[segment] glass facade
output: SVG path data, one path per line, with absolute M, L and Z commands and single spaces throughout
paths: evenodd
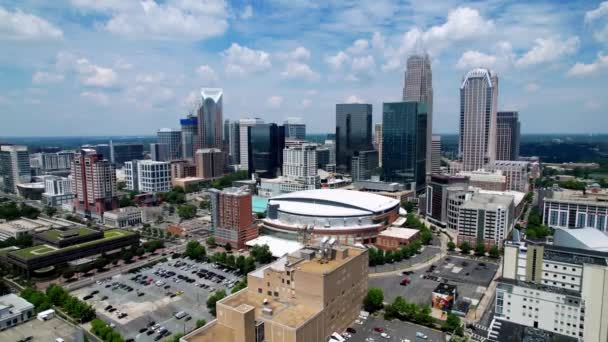
M 282 164 L 282 155 L 285 144 L 285 134 L 284 127 L 273 124 L 259 124 L 248 128 L 248 134 L 249 174 L 255 173 L 261 178 L 274 178 L 279 175 Z
M 336 131 L 335 135 L 336 147 L 336 163 L 338 168 L 342 171 L 350 171 L 352 157 L 355 152 L 362 151 L 373 150 L 372 137 L 372 104 L 336 104 Z
M 407 185 L 415 182 L 414 190 L 423 192 L 425 183 L 426 165 L 426 145 L 427 121 L 426 104 L 418 102 L 395 102 L 383 104 L 383 175 L 385 181 L 398 182 Z

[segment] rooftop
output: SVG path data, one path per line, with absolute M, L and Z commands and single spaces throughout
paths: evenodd
M 586 192 L 564 189 L 557 189 L 544 199 L 546 201 L 558 202 L 567 203 L 586 204 L 590 204 L 602 206 L 608 206 L 608 194 L 598 194 Z
M 452 295 L 456 292 L 457 286 L 455 285 L 445 283 L 441 283 L 437 285 L 437 287 L 432 292 L 444 295 Z
M 554 286 L 550 286 L 542 284 L 538 284 L 530 282 L 523 281 L 515 279 L 509 279 L 501 277 L 497 279 L 498 287 L 500 287 L 504 284 L 516 286 L 523 287 L 536 290 L 570 296 L 580 298 L 581 296 L 580 292 L 564 288 Z
M 585 248 L 590 250 L 608 252 L 608 236 L 597 229 L 592 228 L 566 229 L 556 228 L 554 236 L 554 245 L 569 247 L 581 246 L 579 248 Z
M 379 236 L 383 236 L 388 237 L 404 239 L 410 239 L 414 236 L 419 233 L 419 231 L 415 229 L 407 228 L 390 227 L 380 233 L 379 232 Z
M 514 197 L 509 195 L 493 194 L 478 192 L 472 196 L 470 201 L 467 201 L 461 205 L 461 208 L 468 209 L 477 209 L 482 208 L 488 210 L 494 210 L 500 207 L 507 207 L 511 205 L 514 201 Z
M 24 299 L 14 294 L 11 293 L 0 297 L 0 312 L 1 314 L 4 308 L 12 307 L 11 312 L 7 315 L 0 315 L 0 319 L 6 316 L 10 316 L 17 313 L 21 312 L 21 311 L 34 308 L 33 304 L 30 303 Z
M 37 235 L 46 240 L 53 241 L 58 241 L 67 237 L 80 236 L 84 236 L 92 234 L 98 231 L 89 228 L 83 227 L 78 228 L 66 230 L 50 229 L 46 231 L 40 233 Z
M 500 320 L 500 324 L 493 325 L 492 336 L 488 341 L 513 342 L 575 342 L 579 340 L 576 337 L 568 336 L 555 333 L 548 331 L 521 325 L 505 320 Z
M 271 253 L 275 257 L 280 257 L 286 254 L 290 254 L 302 248 L 303 246 L 302 244 L 296 241 L 283 239 L 274 236 L 268 235 L 264 235 L 256 238 L 252 240 L 246 242 L 246 246 L 264 245 L 268 245 Z

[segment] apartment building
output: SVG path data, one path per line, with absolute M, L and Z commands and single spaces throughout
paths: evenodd
M 116 176 L 114 165 L 101 155 L 89 150 L 82 150 L 80 154 L 76 155 L 72 163 L 72 185 L 74 196 L 74 208 L 77 213 L 88 217 L 101 218 L 104 212 L 118 208 Z
M 228 243 L 235 249 L 245 248 L 245 242 L 258 237 L 258 230 L 254 222 L 252 214 L 252 194 L 245 188 L 240 188 L 232 187 L 222 190 L 213 189 L 209 190 L 211 206 L 211 213 L 212 227 L 216 241 L 221 245 Z
M 125 163 L 126 188 L 129 190 L 143 192 L 155 193 L 160 192 L 167 192 L 171 190 L 171 176 L 170 163 L 150 160 L 133 160 Z
M 343 331 L 358 317 L 362 301 L 367 291 L 368 253 L 366 249 L 357 247 L 335 245 L 326 240 L 321 246 L 307 247 L 279 259 L 275 262 L 250 273 L 247 275 L 248 287 L 217 302 L 217 319 L 183 337 L 181 342 L 285 342 L 326 341 L 332 333 Z
M 469 200 L 464 202 L 459 208 L 458 221 L 458 242 L 467 241 L 472 244 L 482 242 L 487 246 L 497 245 L 500 246 L 511 230 L 514 225 L 514 200 L 512 196 L 506 195 L 498 195 L 482 193 L 475 193 Z
M 524 161 L 502 160 L 498 160 L 487 166 L 487 169 L 491 171 L 499 171 L 506 177 L 506 190 L 525 192 L 531 191 L 529 182 L 530 174 L 528 170 L 530 166 L 530 162 Z

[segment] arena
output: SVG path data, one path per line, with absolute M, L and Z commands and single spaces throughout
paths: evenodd
M 400 204 L 397 200 L 387 197 L 370 193 L 336 189 L 319 189 L 295 192 L 281 195 L 271 198 L 268 203 L 268 216 L 262 220 L 262 229 L 264 234 L 275 235 L 285 238 L 298 239 L 304 230 L 311 234 L 305 234 L 314 239 L 323 236 L 333 237 L 344 243 L 375 243 L 377 234 L 399 219 L 400 209 Z

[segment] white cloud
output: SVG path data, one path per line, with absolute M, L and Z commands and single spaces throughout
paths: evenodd
M 545 38 L 539 38 L 535 40 L 535 45 L 516 62 L 516 66 L 529 66 L 556 61 L 563 56 L 572 54 L 576 52 L 579 46 L 580 39 L 575 36 L 562 41 L 557 37 Z
M 374 32 L 371 42 L 371 46 L 375 49 L 377 50 L 381 50 L 384 49 L 385 45 L 385 37 L 379 32 Z
M 208 65 L 200 65 L 196 70 L 197 75 L 205 81 L 212 82 L 216 82 L 217 80 L 217 76 L 214 70 Z
M 342 51 L 339 51 L 336 55 L 330 56 L 326 58 L 326 62 L 329 64 L 332 69 L 337 70 L 341 69 L 342 67 L 350 58 L 347 54 Z
M 608 43 L 608 24 L 606 24 L 603 28 L 599 30 L 594 32 L 594 37 L 596 40 L 597 41 L 603 43 Z
M 246 5 L 248 6 L 245 6 L 240 14 L 240 18 L 243 19 L 248 19 L 252 17 L 253 15 L 253 7 L 250 5 Z
M 59 52 L 56 58 L 56 67 L 59 72 L 68 71 L 74 71 L 78 76 L 81 83 L 86 86 L 103 87 L 110 87 L 115 85 L 118 81 L 118 74 L 112 69 L 94 64 L 85 58 L 80 58 L 70 53 L 64 52 Z
M 538 84 L 534 83 L 530 83 L 525 86 L 525 90 L 528 92 L 535 92 L 539 90 L 540 90 L 540 86 Z
M 311 106 L 312 102 L 311 100 L 307 99 L 303 99 L 301 102 L 302 109 L 303 108 L 309 108 Z
M 166 1 L 152 0 L 130 1 L 117 1 L 113 0 L 108 3 L 104 1 L 84 0 L 72 0 L 74 5 L 85 10 L 102 11 L 110 18 L 100 26 L 111 33 L 144 39 L 203 39 L 222 35 L 228 27 L 227 19 L 228 15 L 227 6 L 225 0 L 208 0 L 204 1 L 186 0 L 170 0 Z
M 586 76 L 600 71 L 604 69 L 608 69 L 608 55 L 604 55 L 601 51 L 597 56 L 596 60 L 589 64 L 582 63 L 578 62 L 568 70 L 567 74 L 569 76 Z
M 64 80 L 64 75 L 62 74 L 49 72 L 37 71 L 32 77 L 32 82 L 35 84 L 43 84 L 56 83 L 60 82 Z
M 484 67 L 502 71 L 511 65 L 515 57 L 510 43 L 504 41 L 497 43 L 494 49 L 495 53 L 494 55 L 488 54 L 478 51 L 470 50 L 463 53 L 456 65 L 458 69 L 470 69 L 480 67 Z
M 280 53 L 277 55 L 279 59 L 286 60 L 295 60 L 293 61 L 302 60 L 307 60 L 310 58 L 311 54 L 309 50 L 302 46 L 300 46 L 287 53 Z
M 280 107 L 283 101 L 283 98 L 280 96 L 276 96 L 276 95 L 268 98 L 266 102 L 268 106 L 268 107 L 272 108 L 276 108 L 275 109 Z
M 355 95 L 351 95 L 347 97 L 346 97 L 344 101 L 344 103 L 364 103 L 364 100 L 363 100 Z
M 347 49 L 347 52 L 354 55 L 361 54 L 365 52 L 368 48 L 369 47 L 369 43 L 367 40 L 363 39 L 357 39 L 352 45 L 352 46 Z
M 608 1 L 603 1 L 596 9 L 589 11 L 588 10 L 585 14 L 585 22 L 589 23 L 590 22 L 594 21 L 604 16 L 608 15 Z
M 309 65 L 303 63 L 297 62 L 288 62 L 283 72 L 281 72 L 281 76 L 288 79 L 298 79 L 315 80 L 319 79 L 319 74 L 312 70 Z
M 99 92 L 89 91 L 85 91 L 80 93 L 80 96 L 91 101 L 104 106 L 109 104 L 109 98 L 106 94 Z
M 64 36 L 62 30 L 45 20 L 35 15 L 23 12 L 18 9 L 14 12 L 7 11 L 2 7 L 0 7 L 0 40 L 35 40 L 60 39 Z
M 225 71 L 230 74 L 235 74 L 242 75 L 253 72 L 261 71 L 271 67 L 270 54 L 261 50 L 255 50 L 232 42 L 232 45 L 221 53 L 224 59 L 225 65 Z
M 352 62 L 352 70 L 356 72 L 371 73 L 375 67 L 376 66 L 374 57 L 370 55 L 366 55 L 368 56 L 354 58 Z

